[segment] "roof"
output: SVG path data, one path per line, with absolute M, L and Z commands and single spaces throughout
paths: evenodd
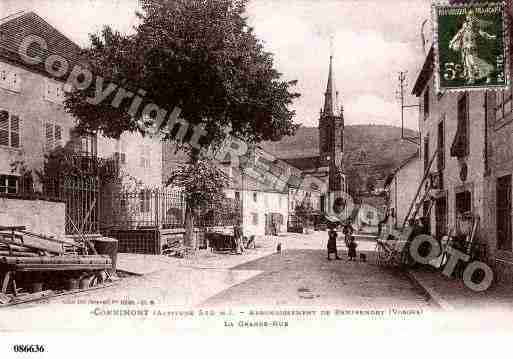
M 395 169 L 386 177 L 384 185 L 385 187 L 389 186 L 397 172 L 399 171 L 413 161 L 419 159 L 419 150 L 418 150 L 406 159 Z
M 430 78 L 433 72 L 434 64 L 434 51 L 433 47 L 431 47 L 420 72 L 416 80 L 415 84 L 413 88 L 412 93 L 418 97 L 422 92 Z
M 292 166 L 297 168 L 301 170 L 316 169 L 322 167 L 319 156 L 311 156 L 307 157 L 287 158 L 281 158 L 281 160 Z
M 46 76 L 50 76 L 44 68 L 44 62 L 49 55 L 58 55 L 64 58 L 68 61 L 69 65 L 68 71 L 71 71 L 74 66 L 80 63 L 80 55 L 81 51 L 80 47 L 35 13 L 33 12 L 18 13 L 5 19 L 0 25 L 0 57 L 29 69 L 44 73 Z M 23 60 L 19 54 L 19 49 L 24 40 L 31 35 L 35 35 L 41 37 L 47 43 L 47 49 L 42 49 L 39 45 L 29 46 L 28 53 L 29 56 L 40 56 L 43 61 L 39 64 L 33 65 L 29 64 Z
M 337 95 L 338 93 L 335 87 L 335 81 L 333 73 L 333 56 L 330 56 L 329 71 L 327 84 L 327 88 L 325 94 L 325 99 L 323 111 L 323 114 L 329 116 L 334 116 L 337 109 L 338 103 Z

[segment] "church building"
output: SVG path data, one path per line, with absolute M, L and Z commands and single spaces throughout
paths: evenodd
M 320 111 L 318 126 L 319 140 L 318 148 L 309 148 L 306 142 L 304 150 L 301 154 L 288 153 L 282 149 L 287 146 L 288 142 L 292 143 L 297 141 L 294 137 L 286 138 L 277 143 L 273 142 L 266 142 L 262 144 L 262 147 L 269 152 L 274 153 L 282 160 L 302 171 L 303 175 L 312 176 L 321 181 L 327 183 L 327 191 L 321 197 L 319 210 L 323 212 L 327 212 L 330 205 L 327 198 L 337 198 L 339 193 L 347 191 L 346 179 L 343 170 L 344 138 L 344 125 L 343 108 L 340 104 L 334 76 L 334 57 L 330 56 L 327 84 L 326 90 L 324 94 L 324 103 Z

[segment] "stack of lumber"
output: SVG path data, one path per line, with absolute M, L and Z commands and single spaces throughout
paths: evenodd
M 54 238 L 29 232 L 22 226 L 0 227 L 0 304 L 5 304 L 12 299 L 8 294 L 9 290 L 15 298 L 19 295 L 20 289 L 15 281 L 21 278 L 21 283 L 28 285 L 42 281 L 40 273 L 45 273 L 45 278 L 52 282 L 57 282 L 53 279 L 76 278 L 81 272 L 81 276 L 95 276 L 112 268 L 112 260 L 110 256 L 94 254 L 88 255 L 87 242 L 71 243 Z M 37 294 L 38 298 L 52 291 L 44 291 Z M 20 277 L 15 273 L 20 273 Z
M 31 268 L 43 270 L 58 270 L 103 269 L 107 268 L 112 265 L 112 260 L 109 256 L 97 255 L 80 255 L 88 252 L 83 243 L 81 244 L 74 244 L 50 237 L 26 231 L 24 227 L 8 227 L 0 226 L 0 267 L 11 267 L 16 269 Z

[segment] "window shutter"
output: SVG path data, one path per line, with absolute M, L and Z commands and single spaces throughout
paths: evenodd
M 2 110 L 1 112 L 0 110 L 0 145 L 5 146 L 9 146 L 9 113 L 6 111 Z
M 49 123 L 45 123 L 45 149 L 48 151 L 52 150 L 54 147 L 54 133 L 53 124 Z
M 62 145 L 62 127 L 58 125 L 55 125 L 54 132 L 55 146 L 61 147 Z
M 468 97 L 466 94 L 460 98 L 458 102 L 457 115 L 457 129 L 455 137 L 453 142 L 451 146 L 451 156 L 454 157 L 461 158 L 467 156 L 469 152 L 468 133 Z
M 19 117 L 14 115 L 11 115 L 11 147 L 19 148 L 20 146 L 20 128 L 21 126 Z

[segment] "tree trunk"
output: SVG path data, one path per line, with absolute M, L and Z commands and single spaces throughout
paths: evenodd
M 184 240 L 186 245 L 192 247 L 195 251 L 197 248 L 197 236 L 194 235 L 194 213 L 192 204 L 186 201 L 185 222 L 185 235 Z M 194 164 L 198 161 L 199 157 L 199 153 L 196 149 L 192 149 L 189 158 L 190 164 Z
M 191 247 L 195 250 L 197 248 L 197 244 L 196 237 L 194 234 L 194 218 L 193 211 L 190 205 L 186 203 L 185 220 L 185 238 L 184 236 L 185 245 Z

